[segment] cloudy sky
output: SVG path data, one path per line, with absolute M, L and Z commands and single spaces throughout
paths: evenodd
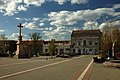
M 29 39 L 29 38 L 28 34 L 31 33 L 35 32 L 39 32 L 44 40 L 56 39 L 59 40 L 69 40 L 71 36 L 71 32 L 74 30 L 79 29 L 85 29 L 89 30 L 94 29 L 100 29 L 104 27 L 109 21 L 115 25 L 120 26 L 120 0 L 0 0 L 0 34 L 6 34 L 8 38 L 13 40 L 17 40 L 18 32 L 19 29 L 18 29 L 17 25 L 21 22 L 24 27 L 22 30 L 22 34 L 24 39 Z

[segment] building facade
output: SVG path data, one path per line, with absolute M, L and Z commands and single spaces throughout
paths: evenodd
M 61 54 L 70 53 L 70 49 L 71 41 L 55 41 L 56 51 L 55 49 L 55 54 Z M 49 54 L 49 44 L 52 42 L 50 41 L 44 41 L 43 44 L 43 54 Z
M 100 30 L 76 30 L 72 32 L 71 37 L 71 52 L 74 54 L 97 54 L 99 52 L 100 48 L 101 37 L 102 33 L 101 34 Z
M 0 40 L 0 56 L 10 56 L 10 58 L 13 54 L 13 52 L 14 54 L 17 48 L 17 44 L 16 46 L 17 41 L 11 40 Z
M 22 41 L 22 49 L 23 47 L 22 51 L 25 57 L 26 57 L 38 56 L 43 53 L 43 40 L 34 41 L 28 40 L 24 41 Z

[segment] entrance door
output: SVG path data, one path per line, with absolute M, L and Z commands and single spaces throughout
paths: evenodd
M 60 54 L 63 54 L 64 52 L 64 50 L 62 49 L 60 49 Z
M 79 55 L 81 55 L 81 49 L 79 49 L 78 52 Z

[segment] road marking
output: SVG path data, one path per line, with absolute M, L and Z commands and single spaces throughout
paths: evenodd
M 32 68 L 27 70 L 21 71 L 20 72 L 16 72 L 16 73 L 8 74 L 8 75 L 0 76 L 0 79 L 8 78 L 8 77 L 12 77 L 12 76 L 18 75 L 23 73 L 31 72 L 31 71 L 37 70 L 37 69 L 45 68 L 50 66 L 53 66 L 53 65 L 60 64 L 60 63 L 68 62 L 69 61 L 73 59 L 64 60 L 64 61 L 56 62 L 56 63 L 48 64 L 48 65 L 40 66 L 40 67 Z M 74 59 L 74 58 L 73 58 Z
M 22 64 L 34 62 L 43 61 L 45 60 L 35 60 L 35 61 L 23 62 L 16 63 L 8 64 L 0 65 L 0 67 L 11 66 L 11 65 Z
M 86 68 L 82 73 L 77 80 L 83 80 L 83 79 L 85 75 L 89 69 L 93 62 L 93 59 Z

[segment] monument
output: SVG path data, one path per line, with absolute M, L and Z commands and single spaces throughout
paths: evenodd
M 17 49 L 16 54 L 17 58 L 23 58 L 24 56 L 23 50 L 22 47 L 23 49 L 22 43 L 22 39 L 21 30 L 23 27 L 21 24 L 21 22 L 17 27 L 21 28 L 19 29 L 19 33 L 17 45 Z

